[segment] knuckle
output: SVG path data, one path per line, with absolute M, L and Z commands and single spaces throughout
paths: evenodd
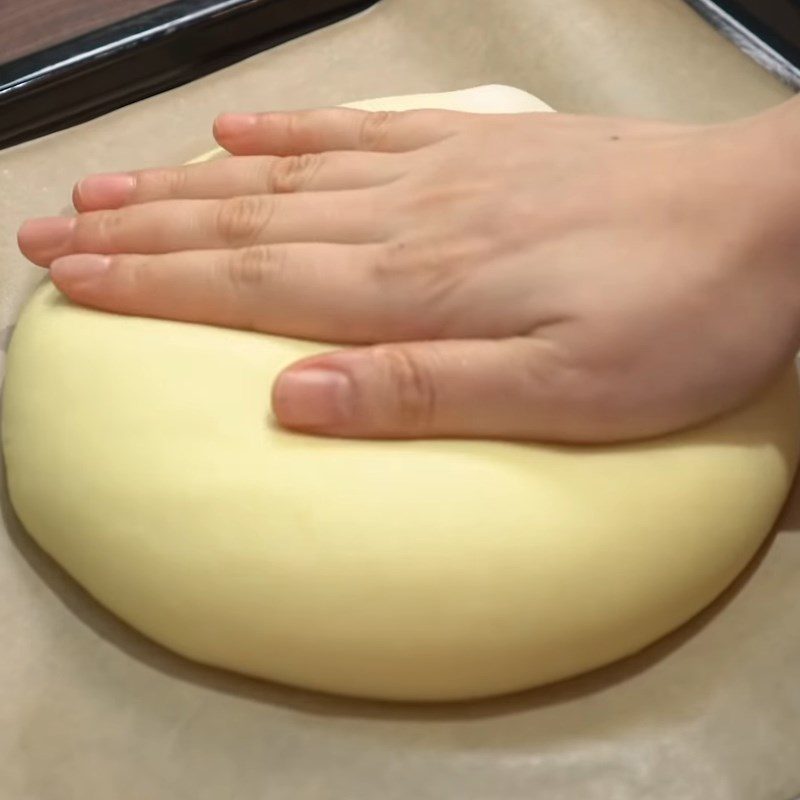
M 404 212 L 424 220 L 434 214 L 438 216 L 455 212 L 461 214 L 483 216 L 494 207 L 480 200 L 490 196 L 493 189 L 491 182 L 481 178 L 461 178 L 454 181 L 443 170 L 440 180 L 416 187 L 406 198 Z
M 436 384 L 431 373 L 422 360 L 401 347 L 376 347 L 373 353 L 387 379 L 396 421 L 408 432 L 422 432 L 431 428 L 436 416 L 437 400 Z
M 368 150 L 381 150 L 385 149 L 389 134 L 400 112 L 388 111 L 376 111 L 363 114 L 358 135 L 359 146 Z
M 563 348 L 552 342 L 544 340 L 537 340 L 532 343 L 528 357 L 524 360 L 521 375 L 526 393 L 533 397 L 543 398 L 547 401 L 560 402 L 574 396 L 574 390 L 586 381 L 586 373 Z
M 157 286 L 163 274 L 157 259 L 143 255 L 129 254 L 125 255 L 116 255 L 110 259 L 109 274 L 113 276 L 115 288 L 117 296 L 136 297 L 147 297 L 152 290 L 153 286 Z
M 471 241 L 432 241 L 414 242 L 398 239 L 388 243 L 381 248 L 381 254 L 376 260 L 373 267 L 374 272 L 379 279 L 394 280 L 398 278 L 425 284 L 430 281 L 437 282 L 444 278 L 448 284 L 457 284 L 461 282 L 475 261 L 477 246 Z
M 305 135 L 306 127 L 300 114 L 290 113 L 277 114 L 272 117 L 273 121 L 282 129 L 282 132 L 288 141 L 293 141 L 301 139 Z
M 188 181 L 188 169 L 182 167 L 174 169 L 165 170 L 163 174 L 163 184 L 167 192 L 170 196 L 183 197 L 187 195 Z
M 264 229 L 268 226 L 273 212 L 273 205 L 269 198 L 262 198 L 246 196 L 240 196 L 221 201 L 218 206 L 216 222 L 217 231 L 222 241 L 238 246 L 244 246 L 255 243 Z
M 415 260 L 413 274 L 423 295 L 431 302 L 444 302 L 461 289 L 466 281 L 474 262 L 474 254 L 472 246 L 469 242 L 442 242 L 429 244 L 420 250 Z
M 406 302 L 401 305 L 402 314 L 395 322 L 391 335 L 398 340 L 412 338 L 437 339 L 451 335 L 457 326 L 457 314 L 448 310 L 456 307 L 453 301 L 467 284 L 475 262 L 474 247 L 469 243 L 413 243 L 397 240 L 382 247 L 372 266 L 372 275 L 378 290 L 385 296 L 403 297 Z M 417 313 L 408 313 L 409 306 L 418 309 Z
M 307 153 L 305 154 L 288 156 L 278 159 L 268 166 L 267 184 L 268 190 L 276 194 L 298 192 L 310 183 L 321 165 L 323 158 L 322 154 Z
M 183 197 L 186 190 L 186 171 L 182 168 L 174 169 L 160 169 L 144 170 L 137 175 L 137 186 L 139 195 L 161 197 Z
M 235 288 L 246 292 L 261 288 L 269 276 L 282 269 L 285 261 L 284 250 L 265 245 L 245 248 L 233 251 L 224 263 L 224 279 Z
M 79 249 L 91 252 L 95 249 L 105 250 L 114 248 L 116 242 L 119 238 L 120 231 L 124 223 L 124 218 L 122 213 L 115 211 L 103 211 L 78 216 L 75 231 L 76 244 Z
M 407 277 L 409 266 L 411 262 L 411 246 L 406 240 L 394 240 L 381 247 L 379 252 L 372 264 L 372 273 L 376 280 L 383 284 L 391 284 L 402 278 Z
M 615 420 L 620 411 L 621 388 L 624 384 L 624 375 L 611 368 L 603 353 L 591 347 L 575 352 L 556 343 L 539 341 L 524 369 L 525 387 L 531 397 L 536 397 L 560 409 L 564 416 L 573 420 L 581 420 L 593 426 Z

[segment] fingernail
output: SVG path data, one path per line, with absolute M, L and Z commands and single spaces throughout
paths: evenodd
M 274 410 L 280 422 L 287 427 L 302 428 L 323 428 L 342 424 L 352 416 L 353 391 L 351 382 L 347 375 L 335 370 L 316 368 L 290 370 L 280 376 L 275 386 L 273 398 Z
M 110 260 L 108 256 L 92 254 L 68 255 L 57 259 L 50 266 L 51 275 L 57 281 L 61 280 L 76 281 L 94 279 L 106 273 L 110 265 Z
M 235 137 L 246 133 L 256 126 L 257 120 L 257 115 L 253 114 L 241 114 L 225 113 L 217 117 L 215 123 L 215 130 L 216 134 L 224 137 Z
M 94 208 L 112 208 L 119 207 L 125 204 L 132 194 L 136 183 L 135 177 L 129 174 L 121 173 L 111 173 L 89 176 L 80 181 L 76 186 L 76 196 L 84 206 Z
M 50 217 L 28 220 L 20 228 L 18 234 L 18 242 L 22 248 L 37 250 L 56 250 L 61 249 L 67 245 L 71 236 L 75 223 L 75 218 L 59 217 Z

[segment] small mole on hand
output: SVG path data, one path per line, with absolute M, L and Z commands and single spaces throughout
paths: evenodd
M 620 140 L 621 137 L 618 135 L 614 135 L 610 136 L 610 138 L 611 141 L 616 141 Z

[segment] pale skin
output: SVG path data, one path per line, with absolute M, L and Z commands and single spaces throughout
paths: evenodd
M 198 322 L 331 342 L 331 352 L 291 366 L 274 384 L 271 409 L 286 428 L 342 437 L 489 437 L 576 442 L 618 441 L 654 436 L 703 422 L 747 402 L 791 363 L 800 341 L 800 98 L 754 117 L 723 125 L 689 126 L 647 121 L 536 114 L 486 116 L 434 111 L 376 114 L 340 109 L 218 117 L 214 136 L 234 157 L 193 166 L 86 177 L 74 187 L 75 218 L 31 219 L 19 231 L 19 245 L 30 261 L 48 268 L 57 287 L 77 303 L 115 312 Z

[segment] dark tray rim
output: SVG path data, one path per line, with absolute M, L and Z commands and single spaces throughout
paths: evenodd
M 789 86 L 796 90 L 800 89 L 800 21 L 797 30 L 790 35 L 767 23 L 763 8 L 760 13 L 752 8 L 759 0 L 744 2 L 740 0 L 685 0 L 688 4 L 709 21 L 742 51 Z M 784 13 L 796 13 L 800 18 L 800 8 L 795 0 L 776 0 Z
M 176 87 L 273 46 L 345 18 L 374 5 L 379 0 L 177 0 L 46 49 L 0 65 L 0 149 L 82 122 L 140 99 Z

